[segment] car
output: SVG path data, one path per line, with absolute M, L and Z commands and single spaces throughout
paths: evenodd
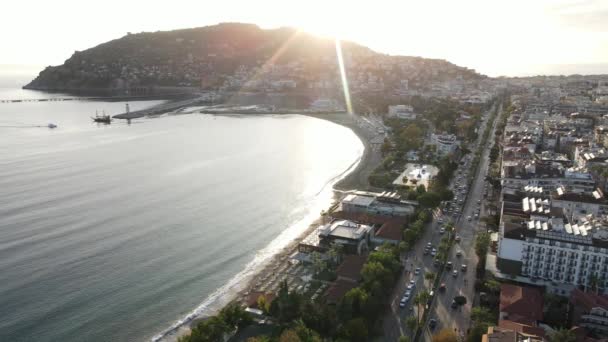
M 478 212 L 477 214 L 476 212 L 474 215 L 475 218 L 478 218 L 479 216 Z
M 442 234 L 446 233 L 445 232 L 445 228 L 442 227 L 442 229 L 441 227 L 439 233 Z
M 417 267 L 414 272 L 415 275 L 419 275 L 421 270 L 419 267 Z
M 441 283 L 440 287 L 439 288 L 440 291 L 445 291 L 446 289 L 446 285 L 445 283 Z
M 461 257 L 462 255 L 462 251 L 458 250 L 457 249 L 456 255 L 457 257 Z
M 455 241 L 458 242 L 460 242 L 461 238 L 458 234 L 455 236 Z
M 451 308 L 454 309 L 456 309 L 458 306 L 457 302 L 454 300 L 453 300 L 451 304 Z
M 468 221 L 471 221 L 472 220 L 472 216 L 469 215 L 467 218 Z
M 464 272 L 466 272 L 467 268 L 467 265 L 466 264 L 462 264 L 461 266 L 461 270 Z
M 452 262 L 450 261 L 449 260 L 446 264 L 446 268 L 449 269 L 453 268 L 452 267 Z
M 409 281 L 409 285 L 411 285 L 413 287 L 417 286 L 416 285 L 415 279 L 414 281 L 413 279 Z
M 458 275 L 458 271 L 456 270 L 454 270 L 452 274 L 454 278 L 455 276 L 455 279 Z
M 437 320 L 433 318 L 432 317 L 429 321 L 429 327 L 430 329 L 434 329 L 435 328 L 437 324 Z
M 437 221 L 440 223 L 443 223 L 444 222 L 443 218 L 441 218 Z
M 427 248 L 431 248 L 432 246 L 431 242 L 428 242 L 426 246 Z
M 433 250 L 431 252 L 431 256 L 435 257 L 436 255 L 437 254 L 435 249 L 433 247 Z

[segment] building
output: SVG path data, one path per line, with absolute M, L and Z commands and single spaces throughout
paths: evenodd
M 397 217 L 406 217 L 414 213 L 417 203 L 418 202 L 401 200 L 401 198 L 397 193 L 393 192 L 374 193 L 366 192 L 357 192 L 347 195 L 341 202 L 342 210 L 347 213 L 358 214 L 364 214 Z
M 537 288 L 507 284 L 501 284 L 499 312 L 499 321 L 506 320 L 528 325 L 531 326 L 536 326 L 537 322 L 543 320 L 543 298 L 542 291 Z
M 537 336 L 531 335 L 500 327 L 490 326 L 486 334 L 482 335 L 482 342 L 542 342 L 543 339 Z
M 576 168 L 565 168 L 562 164 L 556 163 L 549 164 L 536 161 L 526 162 L 519 160 L 514 160 L 510 161 L 503 161 L 503 165 L 501 171 L 501 185 L 505 188 L 518 190 L 524 188 L 525 186 L 542 187 L 546 195 L 560 187 L 578 191 L 594 191 L 596 188 L 596 183 L 591 174 L 584 169 Z
M 410 120 L 415 120 L 416 118 L 416 113 L 414 113 L 413 107 L 409 105 L 392 105 L 388 107 L 388 117 L 395 118 Z
M 589 192 L 582 192 L 569 191 L 564 187 L 558 187 L 551 195 L 552 205 L 563 209 L 565 214 L 570 220 L 583 218 L 588 215 L 592 215 L 594 217 L 600 217 L 608 215 L 608 201 L 605 197 L 603 192 L 599 189 Z
M 608 297 L 604 295 L 600 295 L 590 292 L 585 292 L 575 288 L 570 295 L 570 301 L 573 311 L 573 324 L 579 326 L 583 327 L 590 332 L 599 336 L 608 336 Z
M 450 134 L 434 134 L 434 132 L 431 136 L 431 145 L 436 146 L 437 153 L 441 156 L 451 155 L 455 153 L 459 146 L 459 142 L 456 135 Z
M 382 224 L 379 228 L 375 230 L 371 239 L 374 245 L 382 245 L 386 243 L 398 245 L 402 241 L 403 235 L 403 230 L 405 227 L 405 221 L 401 220 L 391 220 Z
M 373 230 L 372 226 L 357 223 L 346 220 L 337 220 L 319 228 L 318 233 L 320 241 L 320 245 L 329 248 L 333 243 L 342 245 L 345 253 L 354 254 L 362 254 L 369 249 L 371 234 Z
M 502 212 L 500 224 L 496 266 L 500 272 L 514 276 L 518 281 L 545 286 L 553 293 L 566 295 L 577 286 L 590 287 L 596 278 L 599 292 L 605 292 L 608 285 L 608 223 L 601 218 L 583 217 L 570 221 L 562 208 L 553 206 L 549 199 L 540 197 L 528 197 L 523 194 L 503 194 Z

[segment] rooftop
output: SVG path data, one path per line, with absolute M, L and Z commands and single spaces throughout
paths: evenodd
M 371 231 L 372 227 L 367 225 L 355 223 L 355 222 L 344 220 L 338 220 L 333 222 L 322 227 L 319 231 L 319 236 L 330 236 L 352 240 L 358 240 L 362 239 L 365 235 Z
M 508 284 L 502 284 L 500 294 L 500 303 L 499 310 L 501 314 L 501 318 L 520 323 L 530 325 L 535 325 L 536 321 L 543 320 L 543 299 L 541 291 L 536 288 L 519 286 Z

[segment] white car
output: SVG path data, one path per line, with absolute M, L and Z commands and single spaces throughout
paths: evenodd
M 415 275 L 419 275 L 421 270 L 419 267 L 415 269 L 414 273 Z M 434 252 L 434 249 L 433 250 Z
M 434 247 L 431 252 L 431 256 L 434 257 L 436 256 L 436 250 Z
M 445 228 L 441 227 L 443 228 L 440 228 L 440 232 L 439 230 L 440 234 L 444 234 L 445 232 Z
M 472 220 L 472 216 L 469 215 L 467 218 L 468 221 L 471 221 Z
M 462 253 L 459 249 L 456 253 L 457 258 L 458 257 L 462 256 Z

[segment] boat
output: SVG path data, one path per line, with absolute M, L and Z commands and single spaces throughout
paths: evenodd
M 46 126 L 50 129 L 58 128 L 57 127 L 57 125 L 53 123 L 50 123 Z
M 95 117 L 92 117 L 93 122 L 102 123 L 108 124 L 111 123 L 111 119 L 110 115 L 106 115 L 105 112 L 100 115 L 99 115 L 97 111 Z

